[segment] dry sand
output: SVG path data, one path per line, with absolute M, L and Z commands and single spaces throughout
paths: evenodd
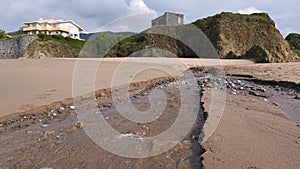
M 0 60 L 0 87 L 1 91 L 0 100 L 0 117 L 13 113 L 30 109 L 36 106 L 47 105 L 55 101 L 60 101 L 66 98 L 72 98 L 73 76 L 77 64 L 77 70 L 81 69 L 80 79 L 84 79 L 89 76 L 93 76 L 94 73 L 97 72 L 95 80 L 95 88 L 98 89 L 107 88 L 111 87 L 111 82 L 114 74 L 118 75 L 124 79 L 128 78 L 132 78 L 132 81 L 141 81 L 159 77 L 166 76 L 165 70 L 167 70 L 170 65 L 173 68 L 180 70 L 184 70 L 189 66 L 210 65 L 222 65 L 238 64 L 249 64 L 253 63 L 249 61 L 229 60 L 221 60 L 205 59 L 201 60 L 193 59 L 186 59 L 183 63 L 183 60 L 163 58 L 109 58 L 104 60 L 98 59 L 83 59 L 79 60 L 75 59 L 30 59 L 8 60 Z M 87 79 L 87 85 L 93 85 L 93 83 Z M 141 74 L 135 76 L 135 72 L 139 72 Z M 120 72 L 115 73 L 116 69 Z M 101 63 L 98 68 L 97 67 L 99 63 Z M 148 70 L 142 70 L 146 68 Z M 80 86 L 83 88 L 86 86 Z
M 260 79 L 267 80 L 282 81 L 286 81 L 291 82 L 300 83 L 300 62 L 295 62 L 297 63 L 279 63 L 259 64 L 241 64 L 243 65 L 238 64 L 233 66 L 225 66 L 224 68 L 226 72 L 227 73 L 232 74 L 251 75 Z
M 202 145 L 207 150 L 203 155 L 204 159 L 203 164 L 205 168 L 299 168 L 300 164 L 299 158 L 300 154 L 300 145 L 296 142 L 300 140 L 300 128 L 296 126 L 296 123 L 288 119 L 285 113 L 281 111 L 279 107 L 254 96 L 234 95 L 228 94 L 225 109 L 219 125 L 217 129 L 209 140 Z M 70 59 L 22 60 L 0 60 L 1 93 L 0 100 L 0 117 L 37 106 L 72 97 L 72 79 L 76 60 Z M 179 70 L 184 70 L 187 66 L 220 65 L 225 66 L 226 73 L 235 74 L 251 75 L 260 79 L 265 80 L 288 81 L 298 83 L 300 82 L 300 63 L 274 64 L 254 64 L 248 61 L 243 61 L 225 60 L 220 62 L 215 60 L 206 60 L 202 61 L 190 59 L 186 61 L 187 65 L 178 64 L 178 61 L 164 58 L 156 59 L 130 59 L 123 68 L 118 68 L 122 72 L 121 77 L 127 76 L 135 81 L 142 81 L 157 77 L 167 76 L 167 74 L 157 70 L 169 70 L 170 65 Z M 102 63 L 101 71 L 97 72 L 96 83 L 96 89 L 111 87 L 110 83 L 117 66 L 125 59 L 108 59 Z M 206 90 L 203 97 L 205 111 L 209 111 L 209 106 L 211 98 L 210 90 Z M 132 69 L 139 70 L 149 66 L 153 68 L 138 75 L 134 76 Z M 94 59 L 88 59 L 81 63 L 84 65 L 93 65 L 97 63 Z M 87 66 L 86 75 L 82 74 L 83 79 L 89 75 L 89 66 Z M 78 156 L 73 152 L 74 158 Z M 73 139 L 69 139 L 70 143 Z

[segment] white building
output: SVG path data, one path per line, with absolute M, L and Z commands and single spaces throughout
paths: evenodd
M 22 31 L 26 34 L 38 34 L 57 35 L 61 35 L 65 37 L 68 37 L 66 36 L 76 39 L 80 39 L 80 35 L 79 37 L 80 32 L 84 30 L 84 29 L 73 21 L 71 20 L 64 20 L 46 19 L 40 19 L 36 21 L 23 22 L 26 26 L 22 28 Z

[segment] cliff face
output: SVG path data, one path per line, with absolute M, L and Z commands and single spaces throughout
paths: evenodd
M 275 26 L 274 21 L 265 13 L 247 15 L 228 13 L 222 13 L 214 16 L 198 20 L 193 23 L 196 26 L 207 36 L 217 51 L 221 58 L 245 58 L 264 63 L 267 62 L 281 62 L 298 61 L 299 57 L 291 50 L 289 44 L 282 36 Z M 162 35 L 147 33 L 137 35 L 129 38 L 119 43 L 112 48 L 106 57 L 126 57 L 139 50 L 155 48 L 161 49 L 172 53 L 178 57 L 210 57 L 208 56 L 198 56 L 187 46 L 183 43 L 175 39 Z M 147 53 L 139 53 L 135 56 L 143 56 L 143 54 L 147 56 L 164 56 L 162 52 L 151 51 Z M 188 37 L 198 44 L 197 48 L 201 48 L 200 52 L 206 50 L 202 48 L 204 42 L 198 43 L 196 38 L 201 38 L 199 37 Z M 165 29 L 176 32 L 176 31 L 180 30 L 180 26 L 171 28 L 166 27 L 160 29 Z
M 39 38 L 35 40 L 29 45 L 27 50 L 26 51 L 23 55 L 24 58 L 61 58 L 65 57 L 70 58 L 78 57 L 79 54 L 82 47 L 84 43 L 85 42 L 69 38 L 65 38 L 61 36 L 51 35 L 53 36 L 47 35 L 39 35 Z
M 22 36 L 15 39 L 6 40 L 4 41 L 0 41 L 0 59 L 16 59 L 22 57 L 25 52 L 27 49 L 30 43 L 37 39 L 37 36 Z
M 143 33 L 135 36 L 130 37 L 114 45 L 111 49 L 106 55 L 106 57 L 162 57 L 192 57 L 190 56 L 196 57 L 196 54 L 192 53 L 186 46 L 179 41 L 170 37 L 164 35 L 147 33 Z
M 289 44 L 282 36 L 278 30 L 276 29 L 274 21 L 265 13 L 247 15 L 228 13 L 222 13 L 214 16 L 203 19 L 198 20 L 192 24 L 194 24 L 203 31 L 211 41 L 214 46 L 217 50 L 221 58 L 252 58 L 259 62 L 281 62 L 296 61 L 298 58 L 294 52 L 290 50 Z

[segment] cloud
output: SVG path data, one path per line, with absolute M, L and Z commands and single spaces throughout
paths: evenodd
M 144 18 L 140 18 L 142 15 L 138 17 L 130 17 L 131 21 L 127 16 L 146 13 L 152 13 L 156 14 L 155 10 L 149 8 L 143 0 L 112 0 L 103 2 L 99 2 L 99 0 L 89 0 L 85 1 L 79 0 L 72 0 L 71 8 L 78 20 L 82 21 L 83 27 L 87 27 L 86 29 L 91 32 L 96 31 L 102 30 L 121 31 L 132 31 L 137 32 L 141 31 L 150 24 L 153 17 L 145 16 Z
M 238 13 L 243 14 L 249 14 L 258 13 L 262 13 L 266 11 L 262 11 L 258 9 L 255 7 L 249 7 L 244 9 L 238 10 Z
M 155 10 L 151 9 L 147 6 L 143 0 L 127 0 L 126 3 L 126 10 L 124 10 L 124 15 L 122 15 L 114 19 L 98 28 L 96 31 L 112 31 L 114 32 L 125 31 L 140 32 L 144 30 L 149 28 L 151 25 L 151 20 L 158 16 Z
M 123 31 L 128 31 L 139 32 L 143 31 L 147 29 L 151 26 L 151 20 L 156 17 L 157 17 L 157 14 L 155 13 L 137 13 L 135 14 L 129 15 L 116 19 L 109 23 L 102 26 L 98 29 L 96 30 L 97 32 L 108 31 L 118 32 Z
M 129 8 L 129 11 L 132 13 L 156 13 L 156 12 L 148 7 L 143 0 L 130 0 L 128 4 Z

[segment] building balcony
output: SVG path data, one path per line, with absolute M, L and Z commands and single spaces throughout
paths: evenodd
M 23 30 L 23 32 L 34 31 L 52 31 L 50 32 L 55 31 L 60 31 L 69 33 L 71 30 L 67 28 L 61 28 L 57 27 L 53 28 L 45 27 L 25 27 L 21 30 Z

